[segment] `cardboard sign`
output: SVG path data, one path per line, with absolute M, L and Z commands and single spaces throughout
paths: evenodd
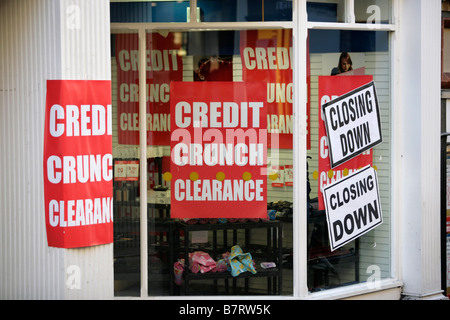
M 111 81 L 48 80 L 47 85 L 47 93 L 45 122 L 43 171 L 44 177 L 45 215 L 48 245 L 53 247 L 68 248 L 83 247 L 109 243 L 113 242 L 113 194 L 112 181 L 113 177 Z
M 361 154 L 332 169 L 331 168 L 329 156 L 330 151 L 328 145 L 328 141 L 324 121 L 319 121 L 319 133 L 318 176 L 318 198 L 319 210 L 324 210 L 322 190 L 328 185 L 361 168 L 373 163 L 372 149 L 367 150 Z M 369 75 L 355 75 L 351 76 L 341 75 L 339 76 L 319 76 L 319 119 L 323 119 L 321 106 L 347 93 L 372 81 L 373 77 Z
M 333 251 L 373 229 L 383 222 L 376 171 L 372 167 L 368 166 L 328 186 L 324 190 L 324 199 L 328 225 L 328 231 L 331 251 Z
M 372 82 L 356 89 L 327 103 L 322 106 L 324 119 L 329 143 L 331 168 L 333 168 L 356 156 L 382 142 L 381 122 L 379 109 L 375 86 L 373 80 Z
M 267 128 L 264 83 L 220 82 L 171 82 L 171 125 L 173 129 L 171 135 L 171 218 L 267 218 Z

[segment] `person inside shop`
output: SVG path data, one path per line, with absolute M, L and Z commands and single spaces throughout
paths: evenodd
M 339 74 L 353 70 L 352 64 L 353 66 L 352 60 L 348 52 L 342 52 L 339 58 L 338 66 L 332 69 L 331 74 L 331 75 L 335 75 Z
M 208 58 L 202 58 L 198 63 L 198 67 L 194 71 L 194 81 L 232 81 L 232 62 L 231 57 L 219 56 L 212 56 Z

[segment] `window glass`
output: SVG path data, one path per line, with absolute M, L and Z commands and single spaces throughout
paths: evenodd
M 321 1 L 307 1 L 307 7 L 308 21 L 319 22 L 345 22 L 345 0 L 323 0 Z
M 359 0 L 355 2 L 354 6 L 355 12 L 355 21 L 358 23 L 383 24 L 391 23 L 391 0 Z
M 211 22 L 254 21 L 292 21 L 292 0 L 267 0 L 263 1 L 257 0 L 250 0 L 240 1 L 234 0 L 230 1 L 212 0 L 200 0 L 196 2 L 200 13 L 202 22 Z
M 391 96 L 390 87 L 391 77 L 389 40 L 387 32 L 362 31 L 309 30 L 311 114 L 311 148 L 308 152 L 308 174 L 310 183 L 308 219 L 308 288 L 313 292 L 344 285 L 363 282 L 373 286 L 374 281 L 390 277 L 390 270 L 391 182 L 390 178 L 391 158 Z M 380 123 L 382 142 L 362 152 L 357 152 L 356 142 L 365 147 L 374 136 L 365 135 L 364 141 L 354 137 L 370 122 L 352 122 L 348 116 L 350 111 L 342 101 L 349 97 L 351 92 L 373 81 L 376 92 L 372 97 L 376 97 L 379 108 L 379 121 L 373 120 L 369 123 Z M 355 156 L 331 168 L 331 159 L 339 148 L 333 143 L 334 148 L 330 148 L 329 136 L 334 127 L 325 125 L 326 118 L 322 116 L 321 106 L 335 98 L 337 102 L 333 105 L 341 117 L 337 126 L 344 128 L 339 147 L 353 150 Z M 352 180 L 353 174 L 362 173 L 367 165 L 375 169 L 380 197 L 372 202 L 365 200 L 364 195 L 370 193 L 357 184 L 359 178 Z M 332 195 L 340 197 L 338 206 L 330 196 L 328 208 L 342 207 L 346 215 L 337 216 L 337 210 L 325 210 L 324 189 L 335 182 L 339 189 Z M 364 101 L 355 103 L 361 112 L 356 118 L 363 119 Z M 353 185 L 353 189 L 345 187 L 344 181 L 356 181 Z M 357 191 L 353 197 L 349 197 L 349 190 Z M 371 225 L 372 218 L 378 224 Z M 378 212 L 375 203 L 381 206 Z M 340 241 L 346 237 L 349 241 Z
M 212 295 L 241 294 L 292 295 L 292 261 L 293 253 L 292 206 L 293 202 L 292 101 L 292 30 L 276 30 L 156 32 L 148 31 L 146 35 L 146 91 L 147 164 L 148 280 L 149 295 Z M 139 61 L 138 38 L 135 33 L 117 33 L 112 36 L 113 121 L 117 124 L 113 141 L 115 163 L 133 165 L 139 146 L 138 118 L 139 102 Z M 136 197 L 126 202 L 115 199 L 117 214 L 125 211 L 125 217 L 117 220 L 115 252 L 116 295 L 139 294 L 139 274 L 139 225 L 139 203 Z M 122 180 L 115 178 L 115 191 L 133 186 L 139 196 L 139 182 L 134 180 Z M 185 144 L 176 137 L 180 132 L 190 142 Z M 134 246 L 119 247 L 125 242 Z
M 136 22 L 186 22 L 188 16 L 189 0 L 182 0 L 180 1 L 111 1 L 110 8 L 111 22 L 115 23 Z
M 354 2 L 354 13 L 356 23 L 383 24 L 391 23 L 391 0 L 359 0 Z M 323 0 L 321 1 L 307 1 L 307 5 L 308 21 L 319 22 L 346 22 L 349 18 L 346 19 L 346 14 L 353 14 L 350 12 L 346 13 L 345 0 Z
M 229 1 L 215 0 L 199 0 L 197 3 L 197 21 L 202 22 L 233 22 L 256 21 L 292 21 L 292 0 L 233 0 Z M 190 21 L 190 11 L 189 0 L 183 1 L 111 1 L 110 7 L 111 11 L 111 22 L 186 22 Z
M 117 101 L 121 99 L 127 99 L 132 102 L 137 111 L 138 100 L 136 96 L 129 94 L 130 90 L 124 91 L 117 87 L 117 66 L 116 59 L 113 57 L 111 66 L 112 74 L 116 75 L 112 80 L 113 121 L 113 142 L 114 176 L 113 188 L 114 196 L 114 287 L 115 295 L 120 296 L 139 296 L 140 290 L 140 207 L 139 192 L 140 188 L 139 173 L 139 150 L 138 146 L 125 143 L 119 143 L 118 136 Z M 138 41 L 137 34 L 131 32 L 126 44 L 137 52 L 138 46 Z M 131 91 L 135 90 L 138 85 L 138 78 L 133 77 L 128 74 L 124 82 L 129 84 L 127 88 L 135 88 Z M 116 58 L 115 46 L 116 36 L 112 35 L 112 56 Z M 132 63 L 128 67 L 133 68 Z

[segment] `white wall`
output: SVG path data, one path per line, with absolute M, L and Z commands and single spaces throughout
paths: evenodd
M 0 144 L 1 148 L 0 163 L 2 170 L 2 177 L 0 185 L 0 253 L 0 299 L 57 299 L 63 296 L 64 281 L 63 272 L 64 251 L 47 247 L 44 214 L 44 197 L 42 188 L 43 180 L 42 173 L 43 143 L 46 79 L 59 77 L 61 73 L 61 59 L 59 29 L 59 22 L 54 17 L 59 15 L 59 2 L 51 1 L 0 1 Z
M 0 188 L 0 299 L 75 299 L 112 298 L 113 292 L 112 244 L 84 249 L 58 249 L 48 247 L 46 238 L 43 184 L 43 149 L 44 119 L 47 79 L 110 79 L 109 0 L 90 1 L 86 0 L 61 1 L 41 0 L 1 0 L 0 5 L 0 146 L 0 166 L 2 173 Z
M 396 186 L 398 198 L 394 198 L 400 213 L 400 263 L 401 277 L 404 282 L 403 294 L 408 297 L 421 298 L 431 297 L 440 291 L 440 151 L 440 31 L 441 1 L 415 0 L 413 1 L 400 1 L 400 27 L 398 35 L 400 39 L 399 73 L 399 106 L 396 110 L 396 137 L 400 143 L 396 149 L 397 169 L 394 179 L 400 183 Z

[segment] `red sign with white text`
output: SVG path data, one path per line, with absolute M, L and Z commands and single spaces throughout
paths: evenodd
M 181 47 L 181 38 L 179 33 L 162 34 L 158 33 L 147 34 L 146 41 L 146 115 L 145 123 L 147 130 L 147 145 L 170 145 L 170 81 L 181 81 L 183 69 L 182 59 L 178 52 Z M 139 58 L 139 40 L 137 34 L 116 34 L 115 39 L 115 52 L 117 68 L 118 140 L 119 144 L 134 145 L 139 145 L 139 71 L 140 67 Z
M 253 82 L 263 82 L 266 84 L 264 89 L 267 93 L 266 104 L 267 102 L 268 144 L 269 148 L 293 149 L 293 66 L 292 33 L 292 29 L 280 29 L 278 30 L 255 30 L 241 31 L 240 36 L 240 51 L 242 63 L 242 77 L 243 81 Z M 310 149 L 309 118 L 309 100 L 308 98 L 307 119 L 308 134 L 307 137 L 307 149 Z M 309 60 L 308 63 L 308 81 L 309 79 Z
M 113 206 L 112 183 L 113 176 L 111 82 L 105 81 L 48 80 L 45 119 L 44 150 L 44 160 L 43 164 L 46 225 L 48 245 L 52 247 L 69 248 L 83 247 L 104 244 L 113 242 Z
M 324 205 L 322 191 L 324 187 L 333 182 L 336 181 L 353 172 L 368 165 L 372 165 L 372 149 L 369 150 L 355 157 L 336 167 L 331 170 L 327 137 L 324 121 L 319 120 L 319 149 L 318 176 L 319 181 L 318 186 L 318 198 L 319 210 L 325 210 Z M 319 76 L 319 118 L 322 119 L 322 105 L 334 99 L 355 89 L 372 81 L 373 77 L 369 75 L 361 75 L 343 76 Z
M 172 82 L 171 87 L 171 125 L 172 129 L 171 138 L 171 218 L 267 218 L 267 149 L 266 94 L 265 83 L 222 82 Z

